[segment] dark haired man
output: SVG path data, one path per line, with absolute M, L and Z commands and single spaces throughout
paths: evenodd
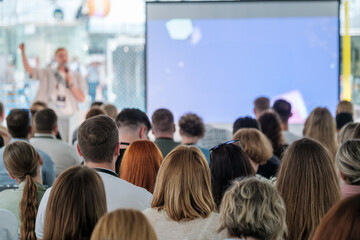
M 254 113 L 257 120 L 261 114 L 267 110 L 270 109 L 270 102 L 269 98 L 265 97 L 259 97 L 255 99 L 254 104 Z
M 120 150 L 120 155 L 116 163 L 116 172 L 119 173 L 122 158 L 124 154 L 126 149 L 133 141 L 140 140 L 148 139 L 148 134 L 151 129 L 151 124 L 148 117 L 145 113 L 138 109 L 132 108 L 125 108 L 118 114 L 115 120 L 119 132 Z
M 11 143 L 17 141 L 22 141 L 29 142 L 29 138 L 31 134 L 32 129 L 31 128 L 31 123 L 29 113 L 28 111 L 20 109 L 13 109 L 7 117 L 6 120 L 9 132 L 12 137 Z M 44 185 L 51 186 L 55 179 L 55 169 L 54 164 L 50 156 L 44 152 L 38 149 L 36 149 L 41 157 L 43 163 L 41 169 L 42 177 Z M 15 179 L 10 178 L 5 167 L 3 163 L 3 154 L 5 147 L 0 148 L 0 184 L 9 185 L 17 184 Z
M 276 100 L 273 105 L 273 110 L 279 114 L 282 124 L 282 133 L 284 137 L 287 144 L 290 144 L 295 141 L 299 139 L 300 139 L 300 137 L 290 132 L 288 126 L 288 121 L 291 116 L 292 118 L 291 105 L 291 104 L 285 100 L 283 99 L 278 99 L 280 100 Z
M 104 184 L 107 203 L 108 212 L 121 208 L 132 208 L 140 211 L 150 207 L 150 203 L 153 195 L 146 190 L 131 184 L 119 178 L 115 171 L 115 163 L 118 156 L 120 147 L 118 131 L 114 121 L 109 117 L 104 115 L 100 115 L 88 119 L 81 124 L 78 131 L 78 141 L 77 148 L 79 153 L 84 159 L 84 165 L 96 170 L 102 179 Z M 36 222 L 35 232 L 38 239 L 43 239 L 44 224 L 45 218 L 45 212 L 51 189 L 50 187 L 45 193 L 39 207 Z
M 252 118 L 248 116 L 244 117 L 241 117 L 237 119 L 236 120 L 233 124 L 233 134 L 235 134 L 239 129 L 244 128 L 253 128 L 257 129 L 261 131 L 260 125 L 258 121 L 257 120 Z
M 35 133 L 34 137 L 30 139 L 30 143 L 35 147 L 41 150 L 50 155 L 55 165 L 56 173 L 57 177 L 61 172 L 74 165 L 78 165 L 82 162 L 80 158 L 74 147 L 60 140 L 56 139 L 56 136 L 58 132 L 57 116 L 55 112 L 51 109 L 45 109 L 37 112 L 34 117 L 35 127 Z
M 181 143 L 176 142 L 173 140 L 176 129 L 174 122 L 174 118 L 172 113 L 167 109 L 158 109 L 153 113 L 152 118 L 152 124 L 153 128 L 152 133 L 154 134 L 155 138 L 155 143 L 161 151 L 163 155 L 164 159 L 168 153 L 173 149 Z

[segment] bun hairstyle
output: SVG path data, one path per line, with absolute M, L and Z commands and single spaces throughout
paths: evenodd
M 36 239 L 35 232 L 35 224 L 36 216 L 38 208 L 37 203 L 37 186 L 33 178 L 37 176 L 39 164 L 39 159 L 40 157 L 36 150 L 29 144 L 25 142 L 19 141 L 7 145 L 4 151 L 3 159 L 5 167 L 10 174 L 14 177 L 21 182 L 25 181 L 23 193 L 22 198 L 20 202 L 20 218 L 21 222 L 20 235 L 20 239 Z

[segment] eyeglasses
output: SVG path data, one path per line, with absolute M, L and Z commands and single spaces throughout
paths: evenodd
M 227 141 L 227 142 L 217 145 L 211 148 L 210 151 L 211 152 L 216 149 L 217 149 L 222 146 L 235 143 L 238 142 L 241 148 L 240 140 L 236 139 L 236 140 Z

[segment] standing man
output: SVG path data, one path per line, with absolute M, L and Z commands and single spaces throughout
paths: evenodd
M 74 113 L 78 110 L 78 102 L 83 102 L 88 92 L 87 82 L 82 78 L 80 74 L 76 72 L 69 71 L 68 64 L 68 54 L 65 48 L 58 48 L 55 52 L 55 56 L 56 68 L 49 67 L 44 69 L 32 68 L 29 64 L 25 52 L 25 45 L 21 44 L 19 47 L 21 51 L 23 64 L 25 69 L 33 79 L 36 79 L 40 81 L 40 86 L 35 100 L 49 103 L 50 107 L 56 110 L 59 115 L 70 115 Z

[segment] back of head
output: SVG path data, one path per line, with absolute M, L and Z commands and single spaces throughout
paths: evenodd
M 87 113 L 85 117 L 85 119 L 88 119 L 95 116 L 101 115 L 105 115 L 105 111 L 100 108 L 100 107 L 95 106 L 91 108 Z
M 272 157 L 273 153 L 273 149 L 271 144 L 267 137 L 260 131 L 256 129 L 240 129 L 233 135 L 233 139 L 237 139 L 241 141 L 240 142 L 245 152 L 250 159 L 256 163 L 261 164 L 265 164 L 267 160 L 268 160 Z
M 35 128 L 37 133 L 51 133 L 56 125 L 57 125 L 57 116 L 55 112 L 51 109 L 46 109 L 38 111 L 35 115 Z
M 276 190 L 268 180 L 255 178 L 245 178 L 245 179 L 234 181 L 232 186 L 227 191 L 224 196 L 220 209 L 221 221 L 221 226 L 219 231 L 226 229 L 229 237 L 242 239 L 248 237 L 265 240 L 274 240 L 283 239 L 283 238 L 287 231 L 286 220 L 286 210 L 284 202 Z
M 318 141 L 326 147 L 334 157 L 336 153 L 337 149 L 336 134 L 336 129 L 335 122 L 331 114 L 327 108 L 318 107 L 313 110 L 310 114 L 305 122 L 303 131 L 303 135 L 310 138 L 314 139 Z
M 292 240 L 311 239 L 321 219 L 332 206 L 340 200 L 340 194 L 339 185 L 330 153 L 318 142 L 307 138 L 303 138 L 291 144 L 283 156 L 282 163 L 278 175 L 276 186 L 285 203 L 287 210 L 287 223 L 289 231 L 288 238 Z
M 342 144 L 337 153 L 335 159 L 336 165 L 340 172 L 344 175 L 351 185 L 360 185 L 360 139 L 352 139 L 354 140 L 349 140 Z
M 219 206 L 221 202 L 222 197 L 226 190 L 231 184 L 233 180 L 239 177 L 245 177 L 255 175 L 255 173 L 247 156 L 238 143 L 234 143 L 232 144 L 227 144 L 223 145 L 211 150 L 210 155 L 210 167 L 212 178 L 212 189 L 214 200 L 217 206 Z
M 182 116 L 179 121 L 179 125 L 180 129 L 184 135 L 192 137 L 197 137 L 201 138 L 204 136 L 205 132 L 205 127 L 203 122 L 201 118 L 197 115 L 192 113 L 189 113 Z
M 357 123 L 357 124 L 353 131 L 352 139 L 360 139 L 360 123 Z
M 96 107 L 100 107 L 104 105 L 104 103 L 100 101 L 96 101 L 92 103 L 90 108 Z
M 287 101 L 283 99 L 279 99 L 278 101 L 277 99 L 273 105 L 273 110 L 278 113 L 283 124 L 284 123 L 288 123 L 288 120 L 291 116 L 291 104 Z
M 235 134 L 239 129 L 246 128 L 254 128 L 260 130 L 260 125 L 258 121 L 257 120 L 250 117 L 243 117 L 236 119 L 236 120 L 233 124 L 233 134 Z
M 7 117 L 6 120 L 7 126 L 10 133 L 13 138 L 20 138 L 25 139 L 28 135 L 30 131 L 30 119 L 29 112 L 25 110 L 19 109 L 13 109 Z
M 342 127 L 338 135 L 338 143 L 341 144 L 342 144 L 348 140 L 353 139 L 355 130 L 359 124 L 360 123 L 349 123 Z M 360 138 L 360 134 L 359 137 L 355 137 L 356 138 Z M 359 129 L 360 131 L 360 128 Z
M 99 221 L 96 226 L 91 236 L 91 240 L 98 240 L 102 239 L 111 240 L 157 240 L 157 238 L 154 230 L 150 223 L 144 215 L 140 212 L 136 210 L 130 209 L 118 209 L 118 210 L 105 214 Z
M 137 186 L 147 189 L 152 194 L 155 185 L 156 177 L 162 161 L 163 157 L 161 152 L 156 145 L 152 142 L 148 140 L 138 140 L 130 144 L 125 153 L 122 160 L 120 171 L 120 178 L 121 178 Z
M 325 216 L 321 222 L 319 226 L 313 239 L 316 240 L 342 240 L 359 239 L 360 233 L 360 195 L 354 195 L 356 196 L 349 197 L 343 200 L 339 203 L 334 206 Z
M 4 106 L 2 102 L 0 102 L 0 117 L 4 116 Z
M 255 99 L 254 104 L 255 111 L 259 114 L 263 113 L 262 112 L 267 110 L 270 109 L 270 102 L 269 98 L 265 97 L 259 97 Z
M 177 221 L 189 221 L 198 218 L 204 218 L 208 217 L 215 207 L 211 191 L 211 180 L 210 171 L 205 157 L 201 150 L 194 146 L 189 146 L 183 145 L 175 148 L 165 157 L 159 170 L 156 182 L 151 206 L 160 210 L 166 209 L 166 212 L 170 219 Z
M 275 151 L 280 148 L 284 141 L 282 134 L 281 121 L 277 113 L 273 111 L 269 110 L 263 113 L 262 113 L 258 119 L 259 122 L 261 127 L 262 132 L 269 138 Z
M 337 106 L 336 113 L 336 114 L 343 113 L 343 112 L 348 113 L 352 115 L 353 115 L 353 104 L 351 102 L 343 100 L 344 101 L 340 101 Z
M 128 128 L 133 130 L 137 130 L 139 127 L 144 126 L 146 127 L 148 132 L 151 128 L 151 124 L 149 120 L 149 119 L 145 113 L 138 109 L 132 108 L 126 108 L 121 111 L 117 116 L 115 121 L 118 128 L 120 129 L 124 128 Z
M 118 113 L 116 106 L 115 106 L 112 104 L 104 104 L 106 105 L 102 105 L 101 109 L 102 108 L 105 112 L 106 115 L 115 120 L 116 117 Z
M 174 130 L 174 118 L 172 113 L 167 109 L 158 109 L 153 113 L 152 117 L 152 121 L 153 129 L 155 133 L 168 133 L 173 134 Z
M 115 122 L 107 116 L 103 115 L 99 115 L 88 119 L 81 124 L 78 131 L 78 145 L 81 152 L 84 158 L 85 162 L 93 162 L 97 163 L 112 162 L 114 158 L 114 154 L 116 146 L 119 141 L 119 136 Z
M 342 127 L 349 123 L 353 122 L 353 118 L 351 114 L 349 113 L 343 112 L 338 114 L 337 113 L 335 120 L 336 118 L 336 126 L 337 130 L 341 130 Z
M 45 102 L 39 101 L 34 101 L 30 107 L 30 112 L 32 117 L 34 117 L 37 112 L 41 110 L 43 110 L 49 107 L 47 105 Z
M 75 239 L 89 239 L 94 228 L 100 217 L 107 212 L 106 198 L 105 194 L 104 185 L 101 178 L 94 170 L 87 167 L 80 166 L 76 166 L 68 169 L 58 176 L 53 185 L 49 198 L 45 216 L 44 236 L 44 240 L 56 239 L 60 240 Z
M 6 169 L 10 174 L 21 182 L 25 181 L 22 198 L 20 202 L 20 218 L 22 223 L 21 225 L 20 232 L 22 239 L 36 239 L 35 234 L 35 223 L 37 211 L 37 187 L 33 178 L 37 176 L 39 168 L 39 155 L 36 151 L 30 144 L 21 141 L 17 141 L 6 146 L 4 152 L 3 157 L 4 165 Z

